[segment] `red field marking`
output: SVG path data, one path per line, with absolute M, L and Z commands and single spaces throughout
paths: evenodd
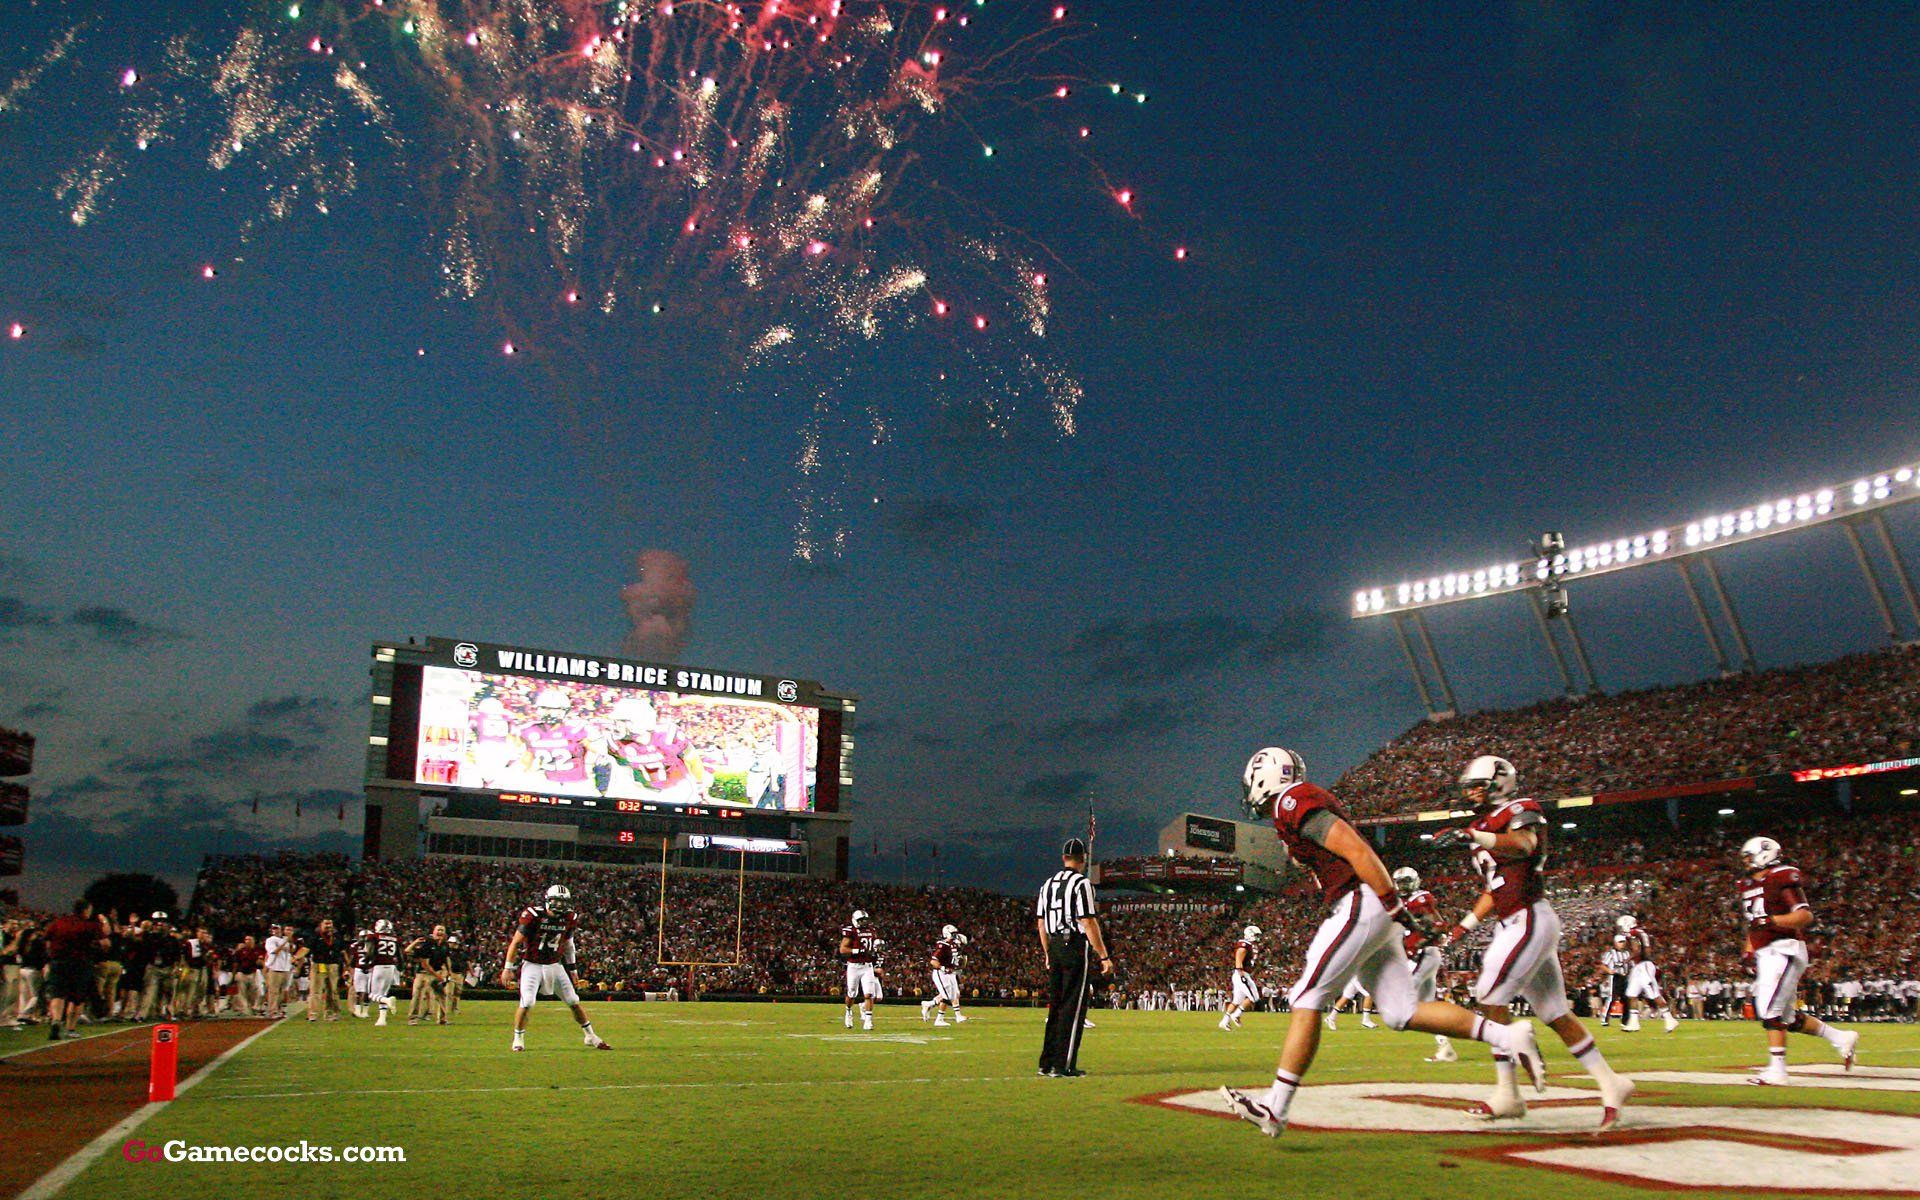
M 57 1044 L 0 1060 L 0 1111 L 9 1115 L 0 1128 L 0 1196 L 14 1196 L 147 1102 L 149 1025 Z M 232 1046 L 273 1023 L 262 1020 L 221 1020 L 182 1023 L 179 1045 L 179 1076 L 183 1080 Z

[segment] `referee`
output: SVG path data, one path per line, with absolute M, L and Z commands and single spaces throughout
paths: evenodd
M 1092 886 L 1085 874 L 1087 847 L 1076 837 L 1062 847 L 1063 868 L 1048 879 L 1039 891 L 1035 912 L 1037 930 L 1049 976 L 1049 1009 L 1038 1074 L 1048 1077 L 1077 1077 L 1085 1074 L 1076 1064 L 1089 992 L 1089 966 L 1097 960 L 1101 975 L 1111 975 L 1113 967 L 1096 913 Z

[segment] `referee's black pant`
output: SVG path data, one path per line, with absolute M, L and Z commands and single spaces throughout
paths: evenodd
M 1091 959 L 1090 943 L 1084 934 L 1076 932 L 1071 934 L 1054 934 L 1049 937 L 1050 976 L 1049 981 L 1049 1009 L 1039 1067 L 1043 1071 L 1063 1072 L 1075 1070 L 1088 999 L 1088 982 Z

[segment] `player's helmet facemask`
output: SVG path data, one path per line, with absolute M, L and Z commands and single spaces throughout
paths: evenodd
M 1517 791 L 1518 779 L 1517 771 L 1508 760 L 1493 755 L 1483 755 L 1472 760 L 1463 771 L 1458 781 L 1460 793 L 1467 803 L 1478 813 L 1483 814 L 1512 798 Z
M 551 688 L 540 693 L 536 698 L 534 708 L 537 723 L 545 725 L 555 725 L 564 721 L 569 713 L 570 705 L 565 695 Z

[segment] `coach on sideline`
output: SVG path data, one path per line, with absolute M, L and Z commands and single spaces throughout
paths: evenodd
M 1097 960 L 1101 975 L 1111 975 L 1113 967 L 1096 914 L 1092 885 L 1085 874 L 1087 847 L 1079 838 L 1069 839 L 1062 848 L 1063 868 L 1050 877 L 1039 891 L 1035 910 L 1036 927 L 1049 977 L 1049 1008 L 1038 1074 L 1050 1077 L 1076 1077 L 1085 1074 L 1076 1064 L 1089 990 L 1089 966 Z

